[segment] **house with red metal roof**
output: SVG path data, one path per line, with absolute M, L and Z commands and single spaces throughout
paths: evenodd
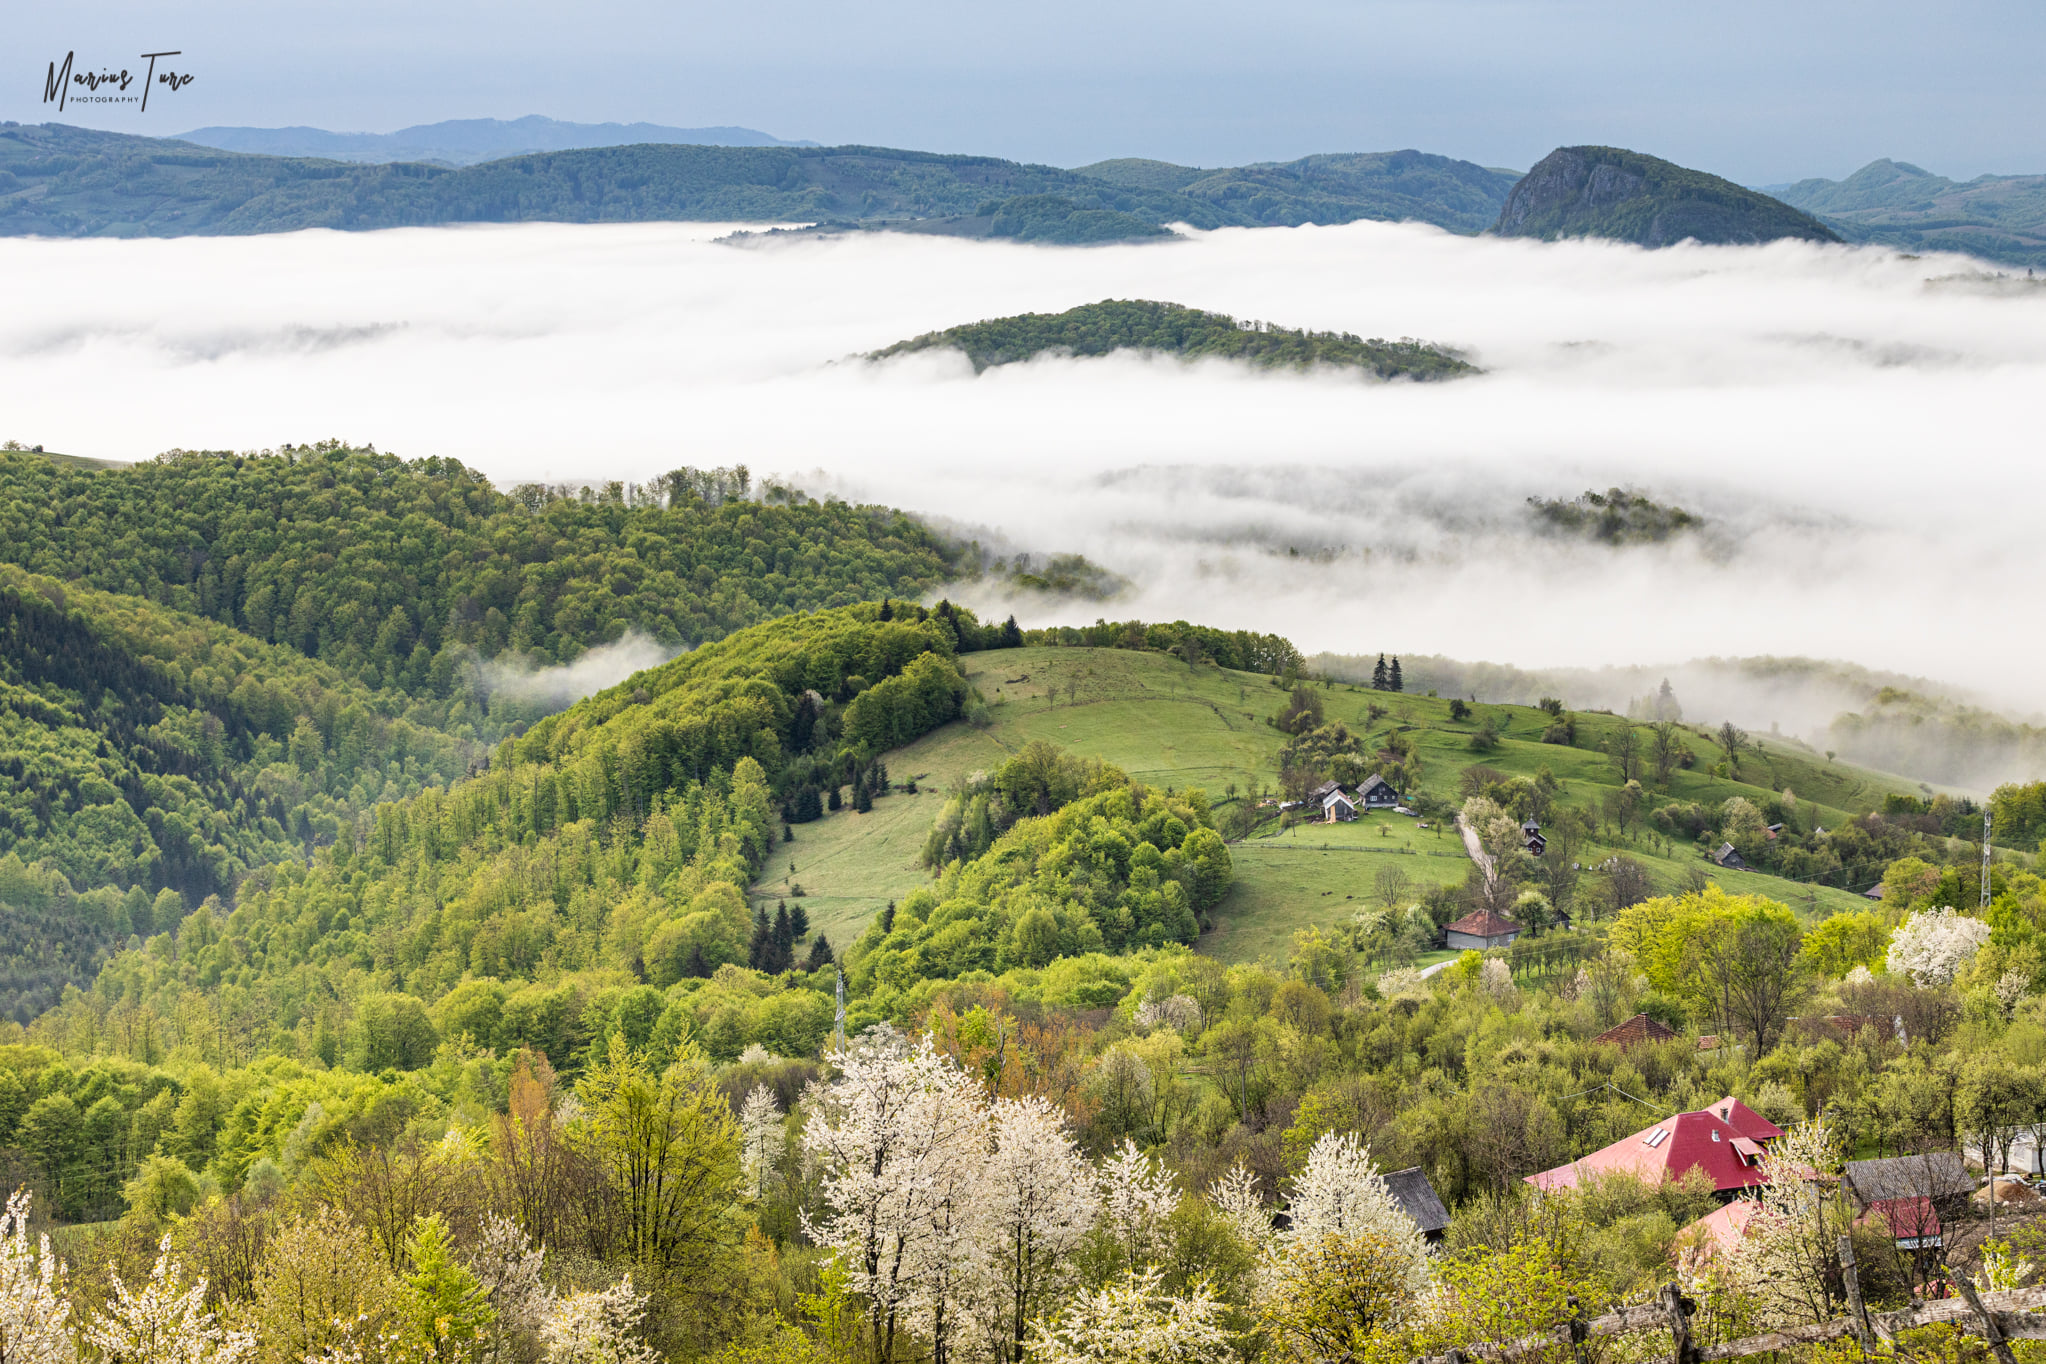
M 1656 1182 L 1682 1179 L 1691 1169 L 1701 1169 L 1720 1193 L 1735 1192 L 1766 1183 L 1760 1161 L 1767 1143 L 1781 1137 L 1784 1131 L 1730 1096 L 1697 1111 L 1674 1115 L 1569 1164 L 1526 1177 L 1526 1181 L 1542 1189 L 1572 1188 L 1587 1176 L 1621 1174 Z
M 1593 1042 L 1617 1046 L 1623 1049 L 1634 1045 L 1660 1043 L 1677 1039 L 1679 1034 L 1667 1025 L 1642 1012 L 1591 1039 Z

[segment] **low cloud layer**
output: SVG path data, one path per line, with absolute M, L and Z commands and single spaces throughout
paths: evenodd
M 1143 614 L 1286 632 L 1309 651 L 1435 654 L 1553 668 L 1761 654 L 1818 656 L 1951 681 L 2023 714 L 2046 709 L 2046 643 L 2029 619 L 2046 464 L 2037 458 L 2039 394 L 2046 391 L 2046 287 L 1954 285 L 1969 261 L 1797 244 L 1649 252 L 1614 244 L 1473 240 L 1403 225 L 1218 232 L 1156 245 L 1069 250 L 898 236 L 717 245 L 720 228 L 688 224 L 482 228 L 160 241 L 0 241 L 0 268 L 16 286 L 0 328 L 0 434 L 76 454 L 132 459 L 169 446 L 250 448 L 339 434 L 409 455 L 454 455 L 498 480 L 581 481 L 740 461 L 813 489 L 915 509 L 1037 551 L 1078 550 L 1137 584 L 1114 605 L 980 599 L 1039 619 Z M 973 375 L 962 359 L 924 353 L 875 367 L 847 356 L 950 324 L 1110 297 L 1160 298 L 1280 323 L 1454 344 L 1490 371 L 1476 380 L 1417 386 L 1140 359 L 1048 360 Z M 1534 534 L 1525 501 L 1627 485 L 1708 517 L 1708 533 L 1624 550 Z
M 480 665 L 480 681 L 492 699 L 507 698 L 546 710 L 558 709 L 624 681 L 635 673 L 660 665 L 675 656 L 677 651 L 665 647 L 645 635 L 630 632 L 617 641 L 592 648 L 569 664 L 539 668 L 507 655 Z

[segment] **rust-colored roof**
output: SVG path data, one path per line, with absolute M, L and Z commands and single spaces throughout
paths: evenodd
M 1616 1045 L 1623 1048 L 1637 1044 L 1669 1041 L 1679 1037 L 1676 1032 L 1661 1021 L 1643 1013 L 1624 1021 L 1593 1038 L 1594 1042 Z
M 1521 933 L 1524 926 L 1489 910 L 1479 910 L 1445 926 L 1445 932 L 1455 932 L 1486 938 Z
M 1757 1157 L 1745 1157 L 1733 1140 L 1742 1138 L 1752 1151 L 1783 1135 L 1782 1129 L 1729 1096 L 1700 1110 L 1676 1115 L 1613 1143 L 1570 1164 L 1526 1177 L 1526 1181 L 1541 1189 L 1574 1188 L 1585 1174 L 1627 1174 L 1653 1181 L 1680 1179 L 1692 1167 L 1702 1168 L 1720 1193 L 1752 1187 L 1765 1182 Z

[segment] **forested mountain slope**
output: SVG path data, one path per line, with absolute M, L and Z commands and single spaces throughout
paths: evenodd
M 480 749 L 406 716 L 407 697 L 375 690 L 285 647 L 261 643 L 224 626 L 130 597 L 119 597 L 0 566 L 0 808 L 0 859 L 41 869 L 17 877 L 20 895 L 0 886 L 0 911 L 26 916 L 5 938 L 10 952 L 33 952 L 46 933 L 89 927 L 102 947 L 173 927 L 186 906 L 231 890 L 251 868 L 307 856 L 382 800 L 397 799 L 462 776 Z M 24 1021 L 53 1004 L 63 983 L 91 973 L 78 959 L 33 981 L 0 974 L 0 1011 Z M 75 905 L 73 890 L 99 897 Z
M 678 471 L 651 486 L 562 491 L 524 485 L 505 494 L 451 459 L 404 460 L 331 442 L 252 456 L 221 452 L 177 452 L 130 467 L 100 471 L 64 468 L 36 454 L 0 452 L 0 561 L 194 612 L 326 661 L 372 685 L 445 698 L 468 651 L 489 659 L 508 649 L 542 661 L 564 661 L 633 629 L 670 648 L 696 644 L 777 614 L 896 594 L 915 595 L 951 576 L 955 558 L 929 531 L 900 512 L 788 497 L 777 503 L 747 500 L 745 471 Z
M 866 783 L 875 756 L 959 715 L 968 690 L 953 661 L 959 646 L 1001 641 L 963 613 L 870 605 L 785 617 L 696 650 L 539 723 L 499 747 L 486 773 L 380 807 L 306 865 L 287 864 L 244 884 L 231 912 L 203 909 L 171 938 L 121 955 L 100 978 L 90 1009 L 149 1013 L 154 1037 L 170 1040 L 186 993 L 234 989 L 242 1045 L 259 1052 L 280 1047 L 331 1064 L 361 1009 L 393 1009 L 423 1025 L 432 1004 L 442 1033 L 467 1032 L 479 1046 L 533 1046 L 568 1066 L 588 1039 L 581 1016 L 592 997 L 647 981 L 662 988 L 749 958 L 754 922 L 741 890 L 779 849 L 786 810 L 820 782 Z M 423 1065 L 436 1043 L 430 1040 L 376 1042 L 399 1050 L 378 1064 Z M 807 1050 L 816 1046 L 815 1000 L 800 1003 Z

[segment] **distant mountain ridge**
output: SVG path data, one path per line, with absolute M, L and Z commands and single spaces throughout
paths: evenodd
M 1513 188 L 1494 228 L 1498 235 L 1541 238 L 1600 237 L 1651 247 L 1670 246 L 1687 239 L 1709 244 L 1758 244 L 1786 238 L 1835 243 L 1841 238 L 1818 220 L 1779 200 L 1712 175 L 1628 149 L 1594 146 L 1558 148 L 1530 170 Z
M 2046 267 L 2046 175 L 1981 176 L 1959 183 L 1907 162 L 1880 159 L 1841 181 L 1811 178 L 1775 190 L 1776 198 L 1823 219 L 1849 241 L 1877 243 L 1911 251 L 1961 251 L 2009 266 Z
M 1496 217 L 1512 175 L 1416 151 L 1304 158 L 1294 163 L 1195 172 L 1183 191 L 993 158 L 866 147 L 723 147 L 694 144 L 652 144 L 537 153 L 457 168 L 252 155 L 61 125 L 0 125 L 0 235 L 97 236 L 229 235 L 325 228 L 352 230 L 474 222 L 612 222 L 645 221 L 807 222 L 1016 237 L 1047 242 L 1115 240 L 1151 236 L 1173 222 L 1202 228 L 1413 219 L 1474 235 Z
M 463 166 L 520 154 L 639 144 L 682 144 L 728 146 L 818 146 L 814 141 L 782 139 L 754 129 L 729 126 L 682 128 L 646 123 L 573 123 L 532 115 L 513 120 L 461 119 L 407 127 L 390 133 L 337 132 L 302 126 L 279 128 L 205 126 L 173 139 L 227 151 L 283 157 L 314 158 L 371 163 L 434 162 Z

